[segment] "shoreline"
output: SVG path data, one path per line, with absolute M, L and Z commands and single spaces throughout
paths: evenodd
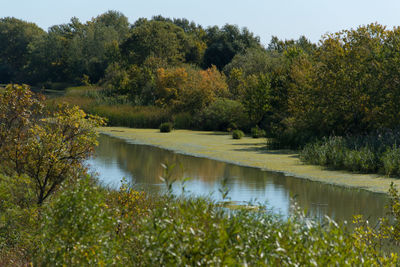
M 306 165 L 299 160 L 298 155 L 295 151 L 285 150 L 266 150 L 265 138 L 257 138 L 245 137 L 237 140 L 232 138 L 228 133 L 222 132 L 215 132 L 184 130 L 175 130 L 169 133 L 160 133 L 158 129 L 142 129 L 119 127 L 100 127 L 97 132 L 114 137 L 120 138 L 132 143 L 154 146 L 178 153 L 221 161 L 242 166 L 259 168 L 266 171 L 277 172 L 290 176 L 348 188 L 359 189 L 377 193 L 387 193 L 390 185 L 392 182 L 400 188 L 400 179 L 389 178 L 385 176 L 376 174 L 360 174 L 343 171 L 333 170 L 329 170 L 325 167 L 313 165 Z

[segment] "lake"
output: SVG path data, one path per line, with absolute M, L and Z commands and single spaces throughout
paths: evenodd
M 240 204 L 244 204 L 250 201 L 255 204 L 264 202 L 271 211 L 287 216 L 290 212 L 294 200 L 312 217 L 321 218 L 327 215 L 337 221 L 351 221 L 354 214 L 362 214 L 372 222 L 386 214 L 384 208 L 387 203 L 387 195 L 358 189 L 352 189 L 320 183 L 272 172 L 265 171 L 255 168 L 245 167 L 209 159 L 190 156 L 176 153 L 155 147 L 131 143 L 127 141 L 101 134 L 99 138 L 99 145 L 96 150 L 95 157 L 87 161 L 91 170 L 96 172 L 101 182 L 111 187 L 118 188 L 123 176 L 138 189 L 153 192 L 165 190 L 165 186 L 160 178 L 164 173 L 164 169 L 161 164 L 175 164 L 173 171 L 173 178 L 178 179 L 188 177 L 192 178 L 184 184 L 186 194 L 200 195 L 207 196 L 217 201 L 222 199 L 219 189 L 223 187 L 222 182 L 225 178 L 230 200 Z M 182 194 L 182 183 L 178 181 L 173 185 L 173 193 Z

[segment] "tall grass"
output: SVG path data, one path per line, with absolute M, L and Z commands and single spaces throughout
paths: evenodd
M 89 108 L 87 112 L 108 118 L 108 126 L 123 126 L 135 128 L 158 128 L 161 123 L 165 122 L 170 120 L 171 116 L 169 112 L 163 109 L 157 107 L 151 106 L 143 106 L 119 105 L 115 106 L 111 105 L 100 105 Z
M 398 145 L 400 142 L 400 131 L 386 129 L 365 135 L 349 136 L 345 137 L 335 136 L 324 138 L 319 141 L 307 144 L 300 153 L 300 159 L 308 163 L 326 166 L 337 169 L 343 169 L 355 172 L 368 173 L 382 173 L 388 175 L 400 176 L 400 149 Z
M 56 264 L 69 266 L 82 265 L 172 266 L 234 266 L 238 265 L 259 266 L 330 266 L 396 264 L 396 257 L 386 255 L 370 244 L 328 219 L 321 224 L 305 218 L 299 211 L 286 220 L 270 213 L 262 206 L 256 211 L 245 209 L 228 210 L 207 199 L 199 197 L 182 197 L 169 194 L 154 197 L 125 186 L 119 191 L 107 191 L 83 180 L 76 185 L 63 191 L 43 213 L 45 219 L 41 223 L 41 235 L 37 237 L 39 246 L 33 257 L 34 264 Z

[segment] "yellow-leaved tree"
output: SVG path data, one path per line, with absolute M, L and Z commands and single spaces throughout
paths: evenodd
M 29 177 L 31 185 L 36 194 L 36 202 L 40 205 L 54 192 L 55 192 L 64 181 L 77 179 L 81 173 L 85 173 L 83 163 L 93 152 L 94 148 L 97 144 L 97 136 L 95 128 L 104 124 L 104 120 L 100 117 L 88 115 L 77 107 L 70 107 L 62 104 L 55 112 L 47 112 L 44 108 L 44 97 L 33 94 L 27 85 L 8 85 L 3 93 L 0 93 L 0 173 L 16 177 L 25 176 Z

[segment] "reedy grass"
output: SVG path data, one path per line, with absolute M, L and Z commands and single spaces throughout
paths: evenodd
M 336 169 L 341 169 L 363 173 L 382 173 L 386 175 L 400 176 L 400 147 L 396 144 L 400 144 L 400 132 L 396 130 L 382 130 L 367 135 L 345 136 L 347 137 L 333 136 L 305 145 L 300 154 L 300 159 L 306 163 L 321 165 Z

